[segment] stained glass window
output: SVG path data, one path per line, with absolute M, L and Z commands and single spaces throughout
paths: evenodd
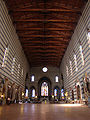
M 64 97 L 64 91 L 65 90 L 61 89 L 61 96 Z
M 41 88 L 41 96 L 48 96 L 48 84 L 45 82 L 43 82 Z
M 55 89 L 54 92 L 54 96 L 57 96 L 57 89 Z

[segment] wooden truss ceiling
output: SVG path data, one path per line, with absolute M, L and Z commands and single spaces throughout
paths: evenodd
M 33 66 L 47 66 L 47 65 L 51 66 L 55 66 L 59 67 L 61 61 L 73 33 L 78 21 L 87 0 L 5 0 L 12 20 L 21 43 L 25 53 L 32 67 Z

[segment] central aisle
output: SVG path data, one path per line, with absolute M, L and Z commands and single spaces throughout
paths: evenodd
M 32 104 L 26 103 L 28 104 L 17 104 L 6 106 L 0 106 L 0 120 L 83 120 L 87 119 L 85 120 L 90 120 L 90 110 L 89 108 L 84 106 L 80 106 L 76 107 L 77 106 L 70 107 L 68 106 L 64 107 L 66 106 L 62 106 L 59 104 Z

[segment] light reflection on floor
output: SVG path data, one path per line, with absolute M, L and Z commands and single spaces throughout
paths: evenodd
M 33 104 L 28 103 L 24 104 L 12 104 L 8 106 L 4 105 L 6 106 L 0 106 L 0 120 L 83 120 L 87 119 L 85 120 L 90 120 L 90 108 L 86 107 L 85 105 L 79 104 Z
M 59 104 L 59 106 L 68 107 L 79 107 L 84 105 L 82 104 Z

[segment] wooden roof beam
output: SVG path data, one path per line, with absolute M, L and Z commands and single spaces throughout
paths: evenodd
M 46 28 L 46 26 L 44 30 L 44 28 L 34 28 L 24 27 L 26 28 L 20 27 L 22 28 L 17 28 L 16 31 L 17 32 L 32 31 L 43 31 L 43 30 L 47 31 L 51 30 L 49 31 L 69 31 L 73 32 L 74 28 L 70 29 L 72 28 L 62 27 L 58 28 L 60 27 L 57 28 Z
M 26 50 L 31 51 L 38 50 L 36 49 L 44 51 L 50 51 L 48 50 L 53 51 L 65 51 L 65 48 L 58 47 L 50 46 L 49 47 L 47 46 L 43 47 L 45 46 L 41 46 L 29 47 L 30 46 L 26 47 L 23 46 L 24 52 Z
M 67 47 L 68 43 L 64 44 L 58 43 L 38 43 L 26 44 L 28 43 L 25 44 L 21 43 L 23 48 L 25 49 L 26 46 L 28 49 L 36 48 L 35 47 L 39 49 L 42 49 L 44 51 L 45 50 L 49 50 L 48 47 L 50 48 L 50 47 L 54 48 L 52 47 L 59 47 L 63 48 L 63 49 Z
M 27 46 L 31 47 L 32 46 L 36 47 L 37 46 L 56 46 L 67 47 L 67 45 L 66 44 L 62 44 L 58 43 L 60 44 L 52 43 L 33 43 L 31 44 L 22 44 L 22 45 L 27 47 Z
M 14 18 L 13 22 L 45 22 L 43 23 L 50 22 L 58 22 L 62 23 L 60 22 L 65 23 L 76 23 L 77 21 L 78 20 L 73 20 L 69 18 L 70 19 L 49 19 L 45 20 L 41 19 L 17 19 L 15 20 Z
M 20 36 L 27 36 L 34 37 L 32 36 L 39 37 L 45 37 L 43 36 L 47 37 L 50 36 L 48 37 L 53 36 L 55 36 L 53 35 L 58 36 L 63 36 L 61 35 L 66 36 L 71 36 L 73 33 L 73 31 L 23 31 L 25 32 L 21 31 L 19 31 L 16 33 Z
M 33 56 L 40 56 L 38 55 L 43 56 L 41 55 L 48 56 L 62 56 L 63 54 L 64 53 L 59 54 L 61 53 L 56 53 L 52 52 L 54 53 L 48 52 L 50 53 L 46 52 L 48 53 L 38 52 L 39 53 L 31 52 L 33 53 L 28 53 L 28 55 Z
M 9 11 L 10 13 L 14 12 L 12 13 L 19 12 L 68 12 L 73 13 L 73 12 L 77 13 L 81 13 L 81 9 L 74 9 L 76 8 L 68 9 L 70 8 L 66 9 L 65 8 L 51 9 L 37 9 L 23 8 L 24 9 L 20 8 L 22 9 L 16 8 L 18 9 L 10 9 Z
M 45 43 L 44 43 L 41 41 L 42 42 L 38 41 L 33 41 L 35 42 L 29 41 L 23 41 L 22 43 L 22 41 L 20 42 L 24 45 L 29 45 L 38 44 L 36 45 L 41 44 L 45 45 L 46 43 L 46 45 L 49 44 L 57 44 L 64 45 L 68 45 L 68 43 L 63 41 L 45 41 Z
M 36 38 L 24 37 L 19 36 L 19 40 L 20 38 L 21 42 L 28 41 L 33 41 L 31 42 L 36 41 L 42 41 L 42 43 L 44 39 L 40 38 L 34 39 Z M 50 37 L 50 38 L 44 40 L 47 41 L 59 41 L 64 42 L 62 41 L 66 42 L 70 41 L 70 37 L 64 38 L 65 37 L 54 38 Z
M 62 35 L 28 35 L 30 34 L 26 35 L 22 34 L 23 35 L 17 34 L 21 37 L 25 37 L 36 38 L 62 38 L 60 37 L 66 38 L 71 36 L 69 35 L 64 35 L 66 36 Z

